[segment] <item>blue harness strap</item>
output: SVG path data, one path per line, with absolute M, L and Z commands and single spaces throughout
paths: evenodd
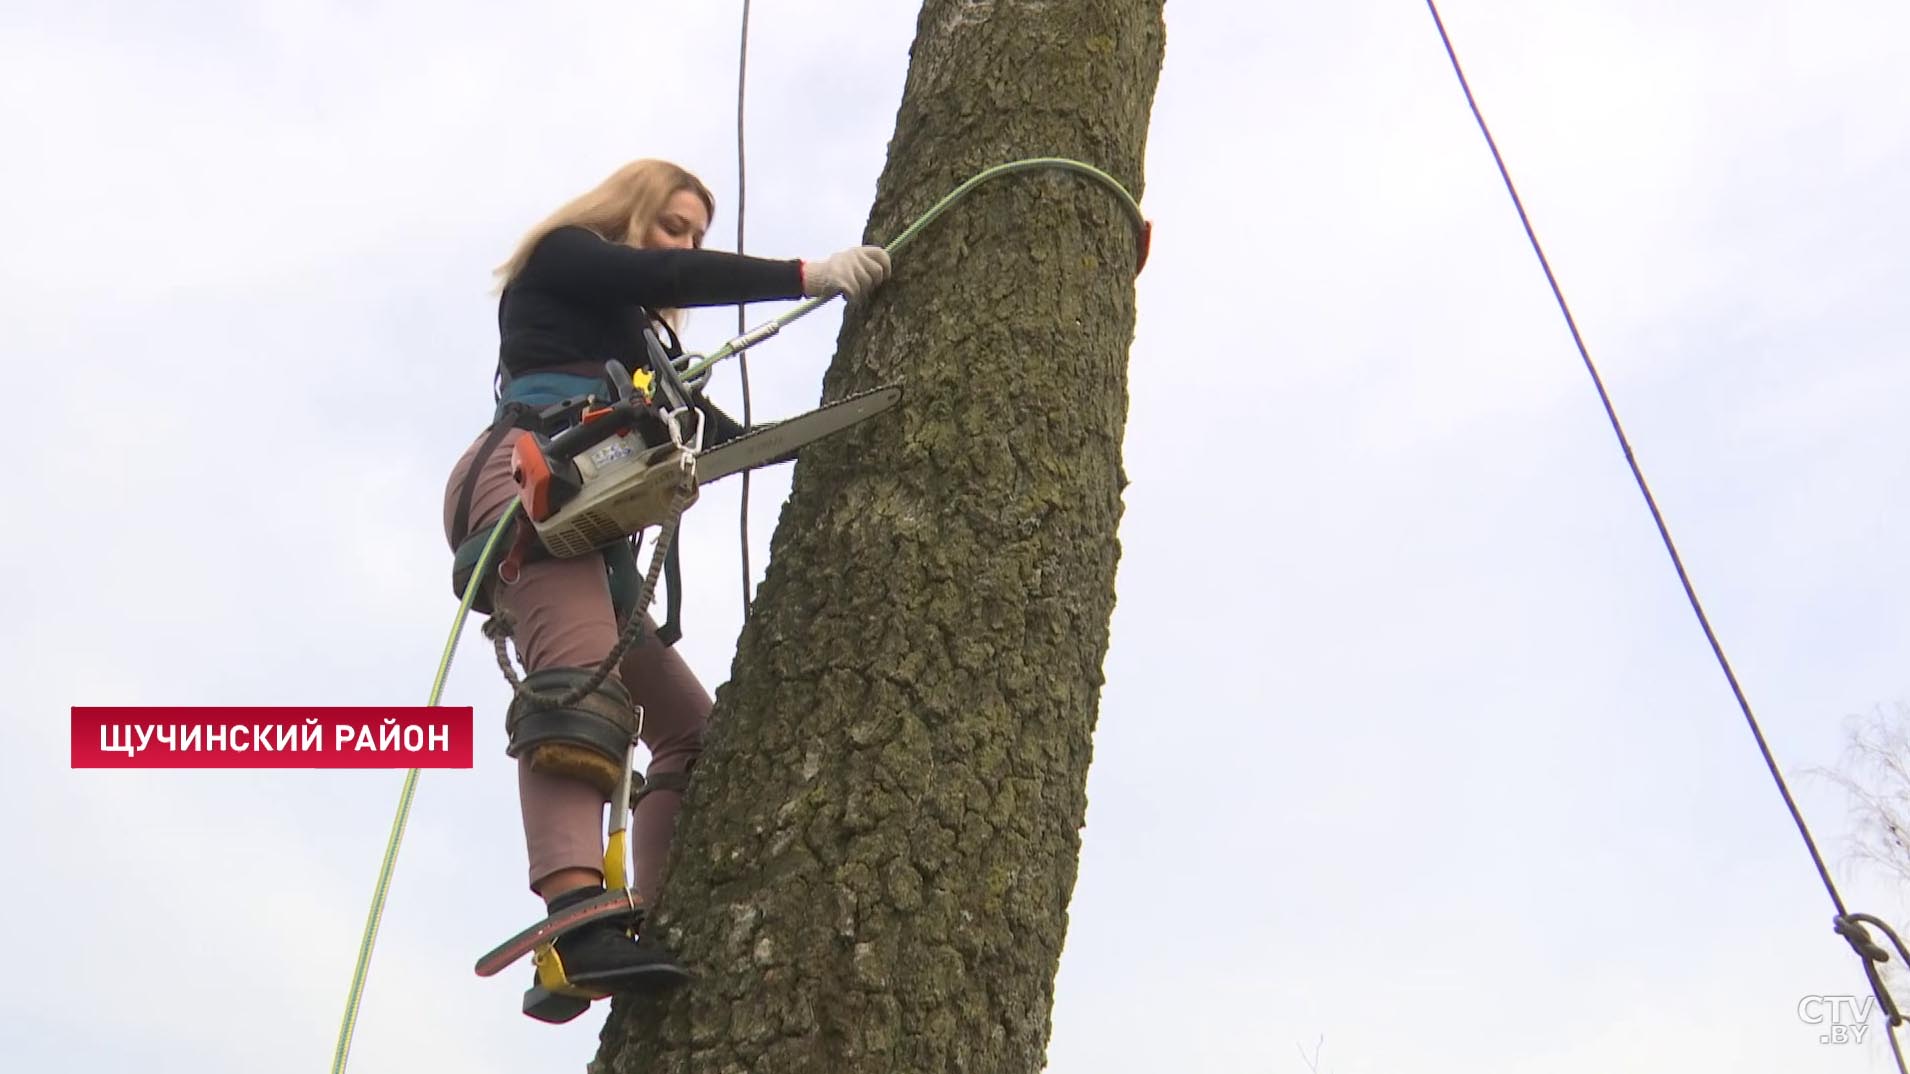
M 502 417 L 505 405 L 514 402 L 521 403 L 534 409 L 539 409 L 591 393 L 602 394 L 606 386 L 604 378 L 557 372 L 534 372 L 511 378 L 499 392 L 494 420 Z

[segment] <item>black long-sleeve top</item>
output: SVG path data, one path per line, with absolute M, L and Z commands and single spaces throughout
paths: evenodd
M 506 377 L 547 370 L 599 375 L 607 360 L 616 359 L 632 370 L 643 367 L 646 355 L 640 332 L 649 311 L 802 297 L 801 261 L 765 259 L 719 251 L 635 248 L 608 241 L 583 227 L 558 227 L 537 244 L 516 277 L 509 282 L 499 300 L 500 366 Z

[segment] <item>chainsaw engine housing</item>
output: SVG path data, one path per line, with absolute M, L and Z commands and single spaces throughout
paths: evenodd
M 628 432 L 607 438 L 563 464 L 549 458 L 537 437 L 524 437 L 518 442 L 513 469 L 527 511 L 542 543 L 558 558 L 585 555 L 665 521 L 686 461 L 687 449 L 670 441 L 648 446 L 640 436 Z M 551 487 L 574 483 L 577 489 L 552 508 Z M 698 493 L 693 489 L 685 506 L 694 503 Z

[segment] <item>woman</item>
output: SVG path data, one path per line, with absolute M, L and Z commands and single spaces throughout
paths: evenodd
M 590 392 L 614 398 L 604 367 L 613 358 L 632 371 L 646 367 L 645 329 L 656 332 L 672 357 L 682 353 L 674 332 L 683 308 L 842 294 L 854 302 L 887 278 L 890 259 L 880 246 L 856 246 L 818 260 L 772 260 L 700 249 L 715 210 L 712 193 L 694 175 L 669 162 L 641 159 L 625 166 L 533 228 L 500 268 L 498 414 L 462 455 L 447 482 L 443 521 L 453 550 L 487 534 L 519 491 L 511 475 L 512 446 L 527 432 L 511 425 L 514 402 L 533 409 Z M 687 775 L 700 753 L 711 697 L 675 650 L 660 644 L 647 614 L 646 635 L 599 688 L 572 707 L 509 716 L 532 889 L 553 913 L 603 892 L 603 812 L 610 782 L 585 772 L 621 768 L 623 751 L 603 748 L 627 739 L 641 706 L 641 736 L 652 757 L 630 827 L 636 889 L 653 904 Z M 605 556 L 532 557 L 509 585 L 490 578 L 489 605 L 513 621 L 514 640 L 530 688 L 560 696 L 594 670 L 615 645 L 620 628 Z M 606 990 L 672 985 L 686 976 L 667 954 L 605 922 L 564 935 L 555 945 L 570 981 Z M 714 439 L 736 432 L 736 424 L 699 400 Z

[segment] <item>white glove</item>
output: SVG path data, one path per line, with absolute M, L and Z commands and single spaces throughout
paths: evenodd
M 847 249 L 820 260 L 803 262 L 802 278 L 804 295 L 811 297 L 829 296 L 841 291 L 849 301 L 858 301 L 888 278 L 891 266 L 889 253 L 880 246 L 867 245 Z

